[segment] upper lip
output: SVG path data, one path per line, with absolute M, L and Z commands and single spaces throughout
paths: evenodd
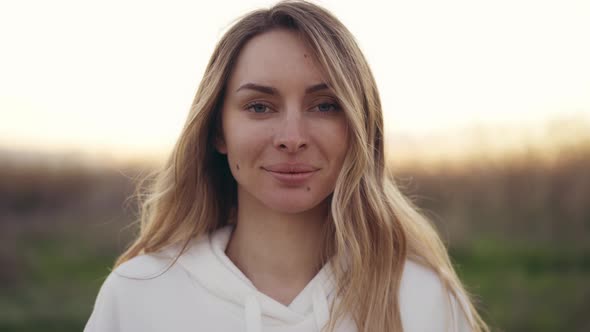
M 295 173 L 312 172 L 320 169 L 307 164 L 297 163 L 278 163 L 280 164 L 275 164 L 263 167 L 265 170 L 274 172 L 283 173 Z

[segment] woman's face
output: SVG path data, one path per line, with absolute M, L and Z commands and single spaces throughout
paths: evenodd
M 325 200 L 333 191 L 348 148 L 348 133 L 345 115 L 317 66 L 310 50 L 295 32 L 279 29 L 261 34 L 247 42 L 240 54 L 227 85 L 222 108 L 222 137 L 217 140 L 216 147 L 219 152 L 226 154 L 231 171 L 238 184 L 238 200 L 255 200 L 272 210 L 285 213 L 295 213 L 307 211 Z

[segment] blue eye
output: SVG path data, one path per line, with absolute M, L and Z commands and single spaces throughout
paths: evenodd
M 266 111 L 270 108 L 266 105 L 261 103 L 251 103 L 246 106 L 246 109 L 253 113 L 257 113 L 259 114 L 263 113 L 267 113 Z
M 339 105 L 334 103 L 321 103 L 316 106 L 318 110 L 320 113 L 324 113 L 332 111 L 338 111 L 339 109 Z

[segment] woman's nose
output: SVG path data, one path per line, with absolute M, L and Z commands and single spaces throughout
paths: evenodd
M 290 114 L 285 114 L 284 118 L 281 120 L 281 124 L 278 129 L 277 127 L 274 145 L 279 150 L 290 153 L 294 153 L 304 149 L 308 146 L 308 136 L 306 132 L 306 128 L 302 114 L 293 112 Z

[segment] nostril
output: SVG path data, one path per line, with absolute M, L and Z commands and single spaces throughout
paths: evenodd
M 306 143 L 296 144 L 295 143 L 293 144 L 280 143 L 277 147 L 278 149 L 283 150 L 287 150 L 291 151 L 292 150 L 293 152 L 297 150 L 305 149 L 307 148 L 307 144 Z

